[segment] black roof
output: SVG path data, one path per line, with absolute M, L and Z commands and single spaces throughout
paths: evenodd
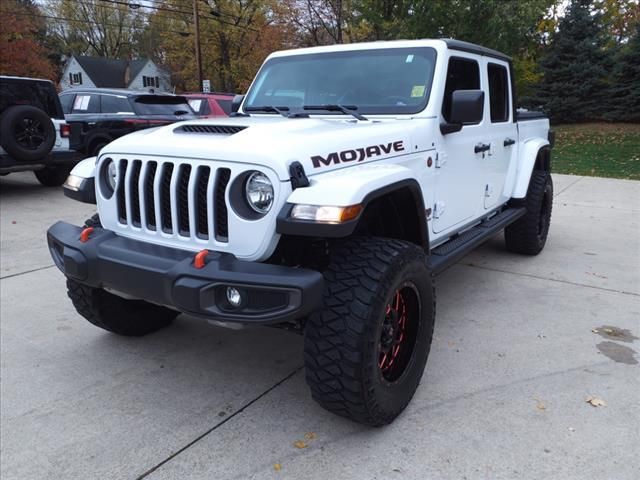
M 126 96 L 156 95 L 169 96 L 174 96 L 173 94 L 165 92 L 141 90 L 113 88 L 108 88 L 74 87 L 60 92 L 60 95 L 67 94 L 106 94 Z
M 128 66 L 130 70 L 129 75 L 129 81 L 133 80 L 146 64 L 150 60 L 143 58 L 134 60 L 118 59 L 112 59 L 100 57 L 82 56 L 75 56 L 75 58 L 97 87 L 126 88 L 125 77 L 125 73 Z
M 512 58 L 498 51 L 468 42 L 452 39 L 442 39 L 447 45 L 449 49 L 462 51 L 481 55 L 495 58 L 506 61 L 511 62 Z

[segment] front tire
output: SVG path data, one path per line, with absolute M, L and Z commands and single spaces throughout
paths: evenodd
M 541 252 L 546 243 L 550 225 L 553 199 L 553 183 L 549 172 L 536 170 L 532 174 L 526 198 L 519 203 L 528 210 L 525 215 L 505 229 L 505 238 L 506 248 L 510 251 L 517 253 L 529 255 L 536 255 Z
M 405 409 L 415 392 L 423 374 L 430 348 L 433 332 L 435 312 L 435 300 L 433 282 L 424 251 L 416 245 L 398 240 L 375 238 L 354 238 L 344 242 L 332 252 L 329 265 L 325 272 L 324 309 L 312 315 L 306 323 L 304 335 L 306 378 L 314 399 L 327 410 L 361 423 L 376 426 L 389 424 Z
M 54 167 L 50 166 L 33 172 L 39 182 L 44 186 L 53 187 L 59 186 L 63 184 L 69 175 L 72 167 L 66 166 L 62 166 Z
M 110 293 L 100 288 L 94 288 L 81 284 L 70 279 L 67 279 L 68 294 L 77 312 L 94 325 L 110 332 L 125 336 L 142 336 L 156 331 L 169 325 L 179 313 L 170 309 L 139 300 L 128 300 Z

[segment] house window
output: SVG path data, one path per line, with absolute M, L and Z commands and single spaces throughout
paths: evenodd
M 159 88 L 159 77 L 157 76 L 153 77 L 149 76 L 144 76 L 142 77 L 143 83 L 143 87 L 154 87 Z
M 69 73 L 69 78 L 71 86 L 72 85 L 81 85 L 82 83 L 82 74 L 83 73 L 80 72 L 76 73 Z

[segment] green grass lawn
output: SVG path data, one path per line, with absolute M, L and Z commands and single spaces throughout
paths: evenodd
M 557 173 L 640 180 L 640 124 L 622 124 L 592 123 L 590 124 L 558 125 L 551 127 L 556 133 L 555 147 L 552 153 L 552 171 Z

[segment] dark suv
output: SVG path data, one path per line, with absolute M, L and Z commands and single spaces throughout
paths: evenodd
M 96 156 L 105 145 L 117 138 L 137 130 L 164 125 L 178 121 L 197 118 L 185 97 L 166 94 L 159 94 L 128 90 L 116 89 L 74 89 L 60 93 L 60 99 L 67 121 L 72 127 L 71 146 L 89 156 Z
M 63 183 L 71 168 L 78 158 L 77 154 L 69 149 L 69 127 L 66 122 L 54 85 L 51 81 L 19 77 L 0 76 L 0 175 L 21 171 L 33 171 L 41 184 L 48 186 L 56 186 Z

